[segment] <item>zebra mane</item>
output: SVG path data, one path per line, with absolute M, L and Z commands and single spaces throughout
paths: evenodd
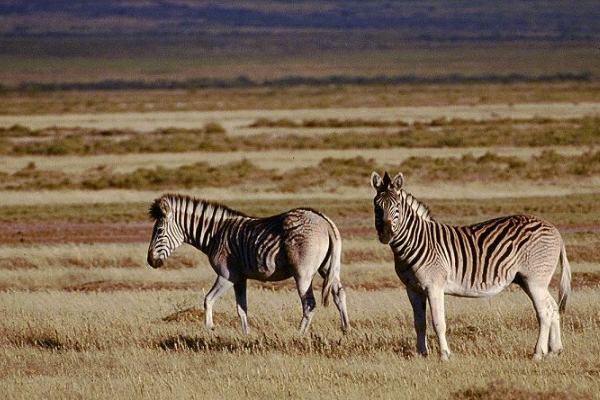
M 429 208 L 425 204 L 418 200 L 411 194 L 404 190 L 401 190 L 400 192 L 402 200 L 408 205 L 410 206 L 417 216 L 425 220 L 431 220 L 431 213 Z
M 210 206 L 216 210 L 218 209 L 226 211 L 228 215 L 237 216 L 242 216 L 246 217 L 247 215 L 239 211 L 232 209 L 227 206 L 217 202 L 201 199 L 186 195 L 171 193 L 167 193 L 154 200 L 149 209 L 149 217 L 155 220 L 162 218 L 164 214 L 160 204 L 165 200 L 170 204 L 174 211 L 182 205 L 191 203 L 195 208 L 199 205 Z
M 161 197 L 154 200 L 150 207 L 148 211 L 149 217 L 154 220 L 157 220 L 163 217 L 164 215 L 163 211 L 160 206 Z

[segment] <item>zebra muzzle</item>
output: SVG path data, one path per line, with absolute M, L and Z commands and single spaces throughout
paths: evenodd
M 386 225 L 377 229 L 377 233 L 379 241 L 383 244 L 388 244 L 390 241 L 392 237 L 392 232 L 389 226 Z
M 165 260 L 160 258 L 155 258 L 152 252 L 148 252 L 147 261 L 150 267 L 151 266 L 153 268 L 159 268 L 163 265 Z

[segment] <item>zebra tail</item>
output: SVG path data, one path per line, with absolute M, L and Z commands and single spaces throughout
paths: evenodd
M 559 312 L 562 313 L 566 308 L 567 299 L 570 294 L 571 290 L 571 270 L 569 262 L 567 258 L 566 251 L 565 247 L 563 242 L 560 255 L 561 269 L 561 276 L 559 290 Z
M 332 229 L 329 233 L 329 267 L 324 278 L 321 297 L 323 306 L 328 306 L 329 302 L 329 298 L 332 290 L 332 286 L 336 279 L 339 279 L 340 268 L 341 264 L 341 241 L 339 238 L 339 233 L 332 223 Z

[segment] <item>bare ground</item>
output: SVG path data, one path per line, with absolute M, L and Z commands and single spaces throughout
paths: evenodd
M 33 224 L 29 223 L 5 223 L 0 231 L 0 244 L 8 245 L 21 244 L 47 244 L 70 243 L 131 243 L 149 240 L 153 226 L 150 222 L 128 223 L 77 223 L 55 222 Z

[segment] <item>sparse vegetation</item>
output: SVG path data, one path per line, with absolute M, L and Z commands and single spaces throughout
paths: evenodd
M 348 119 L 344 120 L 336 119 L 329 119 L 321 120 L 313 119 L 309 120 L 295 121 L 288 119 L 279 119 L 259 118 L 249 125 L 250 128 L 306 128 L 341 128 L 364 127 L 406 127 L 410 124 L 401 120 L 392 121 L 378 120 Z
M 208 151 L 214 152 L 283 149 L 354 149 L 361 148 L 378 149 L 400 147 L 414 148 L 418 147 L 453 148 L 475 146 L 523 146 L 530 147 L 563 145 L 594 146 L 600 145 L 600 117 L 586 117 L 577 119 L 557 120 L 538 118 L 522 120 L 503 119 L 499 120 L 487 120 L 435 119 L 431 121 L 408 124 L 402 121 L 330 120 L 294 122 L 290 120 L 280 120 L 264 122 L 256 121 L 255 124 L 309 128 L 313 126 L 330 125 L 334 128 L 346 127 L 403 126 L 398 132 L 335 132 L 319 135 L 278 134 L 264 133 L 235 137 L 226 134 L 225 129 L 217 123 L 209 123 L 201 129 L 192 130 L 169 128 L 145 133 L 128 130 L 99 130 L 75 128 L 62 130 L 57 128 L 32 130 L 18 126 L 0 129 L 0 151 L 7 155 L 66 155 L 148 153 L 171 152 Z
M 100 166 L 81 175 L 68 174 L 64 172 L 38 170 L 33 163 L 12 174 L 4 174 L 0 188 L 15 190 L 67 189 L 101 189 L 114 188 L 157 189 L 246 186 L 261 186 L 266 189 L 293 192 L 301 190 L 323 188 L 334 189 L 341 186 L 363 186 L 373 170 L 389 169 L 401 171 L 416 181 L 505 180 L 553 181 L 571 177 L 590 177 L 600 174 L 600 152 L 587 152 L 577 156 L 564 156 L 552 151 L 545 151 L 527 160 L 511 156 L 500 156 L 490 152 L 478 157 L 468 154 L 458 158 L 434 158 L 427 156 L 413 156 L 398 165 L 378 165 L 375 160 L 358 157 L 348 159 L 324 158 L 315 166 L 296 168 L 283 172 L 260 168 L 246 159 L 218 166 L 211 166 L 204 161 L 175 168 L 141 168 L 129 173 L 113 173 L 107 166 Z
M 0 92 L 0 114 L 46 114 L 112 112 L 146 112 L 151 105 L 153 110 L 172 111 L 274 109 L 316 109 L 342 107 L 441 106 L 449 105 L 502 104 L 565 102 L 596 102 L 600 94 L 600 82 L 542 83 L 445 85 L 428 85 L 422 84 L 394 85 L 310 87 L 304 86 L 280 88 L 216 89 L 180 90 L 65 91 L 47 92 Z M 527 53 L 528 66 L 532 55 Z M 586 51 L 594 50 L 586 47 Z M 281 65 L 279 61 L 273 65 Z

